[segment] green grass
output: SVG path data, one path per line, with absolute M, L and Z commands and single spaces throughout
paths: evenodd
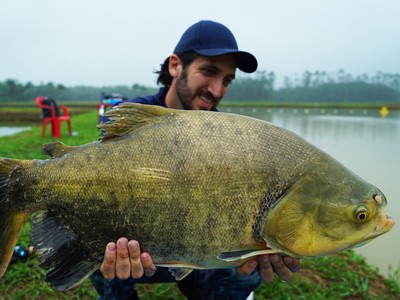
M 302 270 L 294 276 L 293 280 L 288 284 L 283 284 L 283 286 L 277 289 L 272 285 L 268 285 L 264 284 L 262 289 L 259 289 L 260 295 L 260 299 L 366 299 L 397 299 L 400 295 L 399 285 L 396 282 L 396 278 L 385 279 L 379 275 L 377 268 L 370 266 L 364 257 L 357 254 L 353 251 L 349 250 L 339 254 L 311 260 L 302 260 Z M 274 282 L 279 286 L 279 279 Z
M 0 138 L 0 156 L 5 157 L 25 159 L 30 159 L 47 158 L 41 154 L 41 148 L 43 144 L 55 142 L 59 140 L 50 136 L 50 125 L 47 126 L 46 130 L 46 134 L 44 138 L 41 137 L 41 125 L 36 125 L 30 131 L 25 131 L 13 136 L 9 136 Z M 97 111 L 91 111 L 91 112 L 75 116 L 72 119 L 72 130 L 75 134 L 72 136 L 67 135 L 67 127 L 66 122 L 62 122 L 61 135 L 60 141 L 68 145 L 80 145 L 94 141 L 98 139 L 99 133 L 96 127 L 97 121 Z
M 96 293 L 88 280 L 73 292 L 63 293 L 57 293 L 50 288 L 45 281 L 45 271 L 39 267 L 37 259 L 32 259 L 28 262 L 33 265 L 29 268 L 28 263 L 17 263 L 10 266 L 3 279 L 0 280 L 0 299 L 72 299 L 96 299 Z M 30 130 L 11 136 L 0 138 L 0 156 L 5 157 L 21 159 L 46 159 L 47 157 L 41 153 L 41 148 L 43 144 L 54 142 L 59 140 L 50 136 L 50 126 L 48 126 L 45 138 L 41 138 L 41 125 L 37 125 Z M 71 145 L 79 145 L 94 141 L 100 136 L 96 127 L 97 121 L 97 111 L 72 117 L 72 130 L 78 134 L 71 137 L 67 135 L 67 127 L 64 121 L 62 125 L 62 135 L 60 140 L 66 144 Z M 18 243 L 24 246 L 29 246 L 30 237 L 29 239 L 30 222 L 24 228 Z
M 400 299 L 400 268 L 396 267 L 389 279 L 381 276 L 376 268 L 371 267 L 362 256 L 356 254 L 352 251 L 346 251 L 340 254 L 313 260 L 303 260 L 301 269 L 288 283 L 282 283 L 278 278 L 271 284 L 262 283 L 255 293 L 255 299 L 324 299 Z M 39 267 L 38 261 L 34 256 L 26 262 L 20 262 L 10 265 L 5 275 L 0 281 L 0 299 L 96 299 L 97 294 L 88 280 L 73 290 L 61 293 L 50 289 L 45 280 L 45 271 Z M 49 136 L 49 129 L 45 138 L 41 139 L 41 125 L 36 125 L 31 130 L 8 137 L 0 137 L 0 157 L 6 157 L 22 159 L 43 159 L 47 158 L 41 152 L 42 144 L 54 142 L 58 140 Z M 97 140 L 99 136 L 96 126 L 97 122 L 97 111 L 92 111 L 85 114 L 77 115 L 72 118 L 72 126 L 77 135 L 67 136 L 66 124 L 63 124 L 61 141 L 68 145 L 80 145 Z M 137 287 L 141 299 L 184 299 L 182 295 L 175 284 L 158 284 L 150 285 L 142 284 Z M 29 246 L 30 221 L 21 234 L 18 244 Z
M 266 100 L 264 101 L 256 101 L 252 100 L 234 101 L 224 100 L 218 105 L 221 107 L 283 107 L 322 108 L 337 108 L 372 109 L 380 109 L 384 104 L 390 109 L 400 109 L 400 103 L 368 103 L 336 102 L 338 103 L 330 102 L 274 102 Z M 26 102 L 0 102 L 0 111 L 25 111 L 26 109 L 33 110 L 37 110 L 38 108 L 36 104 L 32 101 Z M 89 100 L 87 101 L 66 101 L 58 103 L 60 105 L 64 105 L 72 109 L 80 108 L 84 107 L 95 108 L 98 104 L 97 100 Z

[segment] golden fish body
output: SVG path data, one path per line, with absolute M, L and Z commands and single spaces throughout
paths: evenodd
M 196 111 L 180 111 L 144 105 L 125 103 L 107 113 L 111 122 L 99 126 L 104 134 L 100 141 L 76 147 L 68 147 L 60 143 L 50 144 L 43 148 L 53 159 L 32 161 L 0 159 L 0 274 L 4 274 L 22 226 L 33 212 L 40 210 L 45 211 L 34 218 L 32 228 L 32 241 L 45 268 L 53 270 L 47 276 L 54 289 L 65 290 L 78 284 L 98 268 L 102 260 L 106 244 L 122 236 L 139 241 L 143 251 L 149 252 L 157 265 L 186 268 L 185 276 L 193 268 L 226 268 L 240 265 L 248 258 L 258 254 L 275 252 L 284 253 L 296 257 L 318 257 L 353 247 L 390 230 L 395 222 L 382 211 L 387 200 L 378 189 L 360 178 L 329 156 L 293 133 L 264 121 L 232 114 Z

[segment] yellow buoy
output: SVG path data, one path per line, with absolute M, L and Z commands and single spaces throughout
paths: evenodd
M 380 112 L 380 113 L 383 119 L 384 118 L 389 114 L 389 108 L 388 110 L 387 106 L 382 106 Z

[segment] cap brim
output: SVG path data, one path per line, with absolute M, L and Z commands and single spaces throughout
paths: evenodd
M 216 56 L 228 54 L 234 54 L 237 58 L 237 68 L 244 72 L 249 73 L 255 72 L 257 70 L 258 64 L 257 59 L 251 54 L 247 52 L 234 50 L 230 49 L 203 49 L 201 50 L 194 50 L 194 52 L 204 56 Z

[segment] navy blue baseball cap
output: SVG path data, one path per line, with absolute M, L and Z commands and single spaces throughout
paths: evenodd
M 244 72 L 249 73 L 256 71 L 258 64 L 256 58 L 250 53 L 238 50 L 238 46 L 234 36 L 230 30 L 225 26 L 216 22 L 208 20 L 203 20 L 194 24 L 187 29 L 182 36 L 174 50 L 174 54 L 181 54 L 192 51 L 200 55 L 207 56 L 217 56 L 227 54 L 235 54 L 237 61 L 237 68 Z

